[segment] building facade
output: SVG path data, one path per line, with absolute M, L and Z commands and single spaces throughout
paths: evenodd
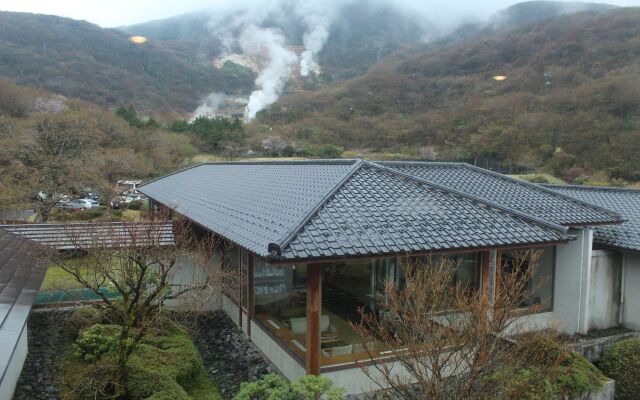
M 455 281 L 491 299 L 496 288 L 496 275 L 520 249 L 536 249 L 541 255 L 531 282 L 529 296 L 522 309 L 536 310 L 518 317 L 532 330 L 556 325 L 569 334 L 581 333 L 613 323 L 611 298 L 603 299 L 593 295 L 602 290 L 602 275 L 609 274 L 616 261 L 593 246 L 596 227 L 622 224 L 624 219 L 618 212 L 546 187 L 523 182 L 465 164 L 447 163 L 383 163 L 354 160 L 202 164 L 150 182 L 140 188 L 155 204 L 173 209 L 223 241 L 224 245 L 213 257 L 212 263 L 238 272 L 237 284 L 223 295 L 219 304 L 282 374 L 292 380 L 309 373 L 328 377 L 351 393 L 361 393 L 375 387 L 358 365 L 369 358 L 351 324 L 358 323 L 361 309 L 384 318 L 384 308 L 379 301 L 385 282 L 403 282 L 403 265 L 407 260 L 426 263 L 445 257 L 456 263 Z

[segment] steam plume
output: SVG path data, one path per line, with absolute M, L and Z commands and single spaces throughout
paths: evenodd
M 195 110 L 190 121 L 191 123 L 197 118 L 201 116 L 209 117 L 214 116 L 218 113 L 220 106 L 224 101 L 226 96 L 224 93 L 214 92 L 206 97 L 203 101 L 201 105 Z
M 296 8 L 296 12 L 302 19 L 306 26 L 306 30 L 303 36 L 303 42 L 305 49 L 301 56 L 300 65 L 300 72 L 302 76 L 306 76 L 311 72 L 317 74 L 321 71 L 317 60 L 317 56 L 324 46 L 329 36 L 329 29 L 335 17 L 335 12 L 338 5 L 331 1 L 304 0 L 298 3 Z
M 280 95 L 297 60 L 296 55 L 285 47 L 285 37 L 274 29 L 260 28 L 255 25 L 251 25 L 245 29 L 240 38 L 240 45 L 244 53 L 251 56 L 261 56 L 265 51 L 268 59 L 267 65 L 260 72 L 255 82 L 259 89 L 252 92 L 244 116 L 247 121 L 253 119 L 259 111 L 276 101 Z

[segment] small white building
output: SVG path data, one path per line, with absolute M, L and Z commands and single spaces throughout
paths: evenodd
M 598 225 L 592 228 L 593 236 L 590 246 L 592 253 L 583 267 L 585 277 L 588 281 L 588 303 L 583 304 L 587 310 L 586 331 L 622 326 L 634 330 L 640 330 L 640 190 L 636 189 L 578 186 L 547 186 L 560 193 L 618 212 L 624 220 L 622 224 L 608 225 Z

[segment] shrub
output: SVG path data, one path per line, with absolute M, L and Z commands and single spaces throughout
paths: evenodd
M 556 342 L 542 336 L 534 334 L 527 334 L 520 338 L 519 343 L 520 350 L 524 355 L 523 359 L 530 360 L 530 364 L 523 368 L 516 366 L 510 366 L 499 372 L 492 377 L 492 381 L 502 384 L 504 391 L 508 398 L 515 398 L 527 400 L 538 400 L 568 396 L 570 397 L 577 396 L 600 389 L 606 379 L 596 367 L 581 356 L 570 351 Z
M 88 328 L 81 333 L 73 346 L 75 356 L 87 362 L 95 362 L 101 359 L 105 354 L 113 352 L 117 345 L 117 336 L 121 327 L 114 325 L 103 325 L 97 324 Z
M 155 400 L 187 400 L 191 399 L 208 400 L 220 400 L 218 389 L 209 378 L 196 348 L 187 334 L 174 324 L 169 327 L 165 319 L 163 329 L 153 329 L 142 340 L 141 344 L 136 348 L 127 365 L 128 372 L 127 393 L 130 400 L 150 399 Z M 112 354 L 104 351 L 109 345 L 103 345 L 105 336 L 110 332 L 118 332 L 120 327 L 116 325 L 94 325 L 83 332 L 82 337 L 88 339 L 83 342 L 84 354 L 100 355 L 98 361 L 89 365 L 87 357 L 81 357 L 82 363 L 77 367 L 70 385 L 70 391 L 66 397 L 73 399 L 95 398 L 99 399 L 106 398 L 103 388 L 108 387 L 108 382 L 113 382 L 115 367 Z
M 639 392 L 640 394 L 640 338 L 633 338 L 618 342 L 608 349 L 599 365 L 605 374 L 616 381 L 615 399 L 619 400 L 625 400 L 636 399 Z
M 344 397 L 344 389 L 333 387 L 330 379 L 313 376 L 306 376 L 301 378 L 296 381 L 289 383 L 276 374 L 270 374 L 254 382 L 248 382 L 242 383 L 238 394 L 236 395 L 235 400 L 314 400 L 323 398 L 329 400 L 342 400 Z
M 548 179 L 543 175 L 534 174 L 534 175 L 524 178 L 528 181 L 532 183 L 537 183 L 546 184 L 550 183 Z

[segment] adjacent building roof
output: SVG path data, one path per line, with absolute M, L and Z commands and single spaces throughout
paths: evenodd
M 175 210 L 214 232 L 259 255 L 287 260 L 478 248 L 551 243 L 569 240 L 565 227 L 476 196 L 392 168 L 361 160 L 317 161 L 202 164 L 156 180 L 138 189 L 151 198 Z M 599 208 L 589 205 L 594 211 Z
M 0 229 L 0 383 L 4 378 L 7 368 L 12 359 L 16 347 L 25 327 L 28 315 L 46 273 L 47 263 L 41 258 L 37 256 L 36 251 L 37 244 L 23 237 Z
M 629 189 L 600 187 L 547 185 L 547 187 L 559 193 L 571 196 L 590 203 L 616 211 L 626 220 L 622 224 L 618 225 L 599 226 L 595 228 L 594 239 L 596 244 L 607 247 L 611 247 L 634 251 L 640 251 L 640 189 Z
M 499 204 L 551 222 L 567 226 L 584 226 L 604 224 L 619 223 L 623 220 L 619 214 L 613 211 L 538 185 L 463 163 L 415 162 L 381 162 L 381 164 L 428 180 Z
M 174 235 L 171 223 L 137 222 L 92 222 L 90 223 L 46 224 L 28 224 L 0 225 L 0 229 L 5 230 L 59 250 L 70 250 L 91 247 L 95 245 L 103 246 L 108 245 L 128 245 L 132 243 L 143 245 L 151 241 L 162 246 L 174 245 Z

